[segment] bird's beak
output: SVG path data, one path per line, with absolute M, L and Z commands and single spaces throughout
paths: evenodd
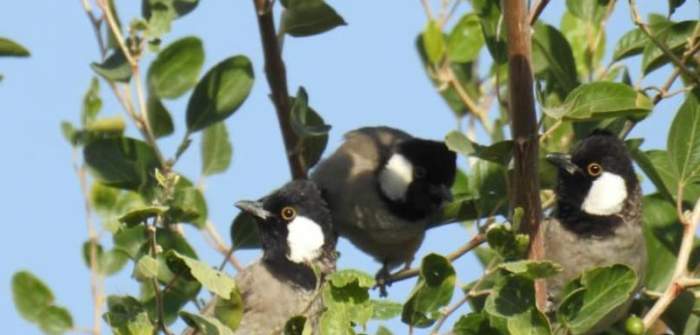
M 236 207 L 245 212 L 248 213 L 257 218 L 265 220 L 273 215 L 270 212 L 264 209 L 262 202 L 258 201 L 252 201 L 245 200 L 239 201 L 235 204 Z
M 433 196 L 437 197 L 443 201 L 448 202 L 452 201 L 454 199 L 453 198 L 450 187 L 449 187 L 445 185 L 442 185 L 438 186 L 431 186 L 430 191 L 430 192 Z
M 575 164 L 571 160 L 571 156 L 567 154 L 561 153 L 551 153 L 546 155 L 546 159 L 552 164 L 572 175 L 576 173 L 581 172 L 581 169 Z

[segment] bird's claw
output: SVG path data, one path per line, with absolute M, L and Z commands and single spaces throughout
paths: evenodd
M 387 290 L 387 286 L 391 286 L 391 283 L 389 281 L 391 274 L 388 267 L 385 265 L 379 270 L 375 276 L 376 284 L 374 287 L 379 289 L 379 296 L 383 298 L 388 296 Z

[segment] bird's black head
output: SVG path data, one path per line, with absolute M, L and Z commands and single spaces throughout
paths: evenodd
M 632 161 L 623 141 L 608 132 L 602 131 L 596 131 L 578 143 L 571 155 L 559 154 L 551 154 L 547 157 L 549 161 L 559 167 L 557 191 L 558 201 L 558 217 L 572 229 L 583 232 L 605 231 L 620 221 L 620 216 L 629 197 L 636 193 L 639 185 L 632 165 Z
M 456 173 L 456 154 L 448 149 L 444 143 L 436 141 L 417 139 L 410 139 L 398 143 L 378 173 L 378 177 L 380 192 L 393 212 L 400 217 L 411 220 L 421 219 L 433 214 L 447 201 L 451 200 L 450 188 L 454 181 Z
M 237 207 L 253 216 L 257 222 L 264 254 L 263 259 L 267 261 L 276 262 L 282 261 L 300 264 L 309 263 L 332 253 L 335 247 L 336 238 L 332 230 L 332 224 L 330 212 L 317 187 L 312 181 L 304 180 L 291 181 L 259 201 L 240 201 L 236 203 Z

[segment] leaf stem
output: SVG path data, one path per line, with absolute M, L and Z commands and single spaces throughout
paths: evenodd
M 470 297 L 465 293 L 464 296 L 457 302 L 453 305 L 447 308 L 440 318 L 436 321 L 435 325 L 431 331 L 431 335 L 438 335 L 440 329 L 448 318 L 457 310 L 466 303 L 467 303 Z

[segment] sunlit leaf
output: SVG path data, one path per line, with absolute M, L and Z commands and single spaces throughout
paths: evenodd
M 172 43 L 159 52 L 156 58 L 148 69 L 148 80 L 149 86 L 154 94 L 161 98 L 167 98 L 171 99 L 179 97 L 195 85 L 204 61 L 204 52 L 201 40 L 196 37 L 185 37 Z
M 225 124 L 222 122 L 209 127 L 203 132 L 201 144 L 202 175 L 208 176 L 219 173 L 225 172 L 228 168 L 231 162 L 233 152 L 233 148 L 230 142 L 228 132 Z

